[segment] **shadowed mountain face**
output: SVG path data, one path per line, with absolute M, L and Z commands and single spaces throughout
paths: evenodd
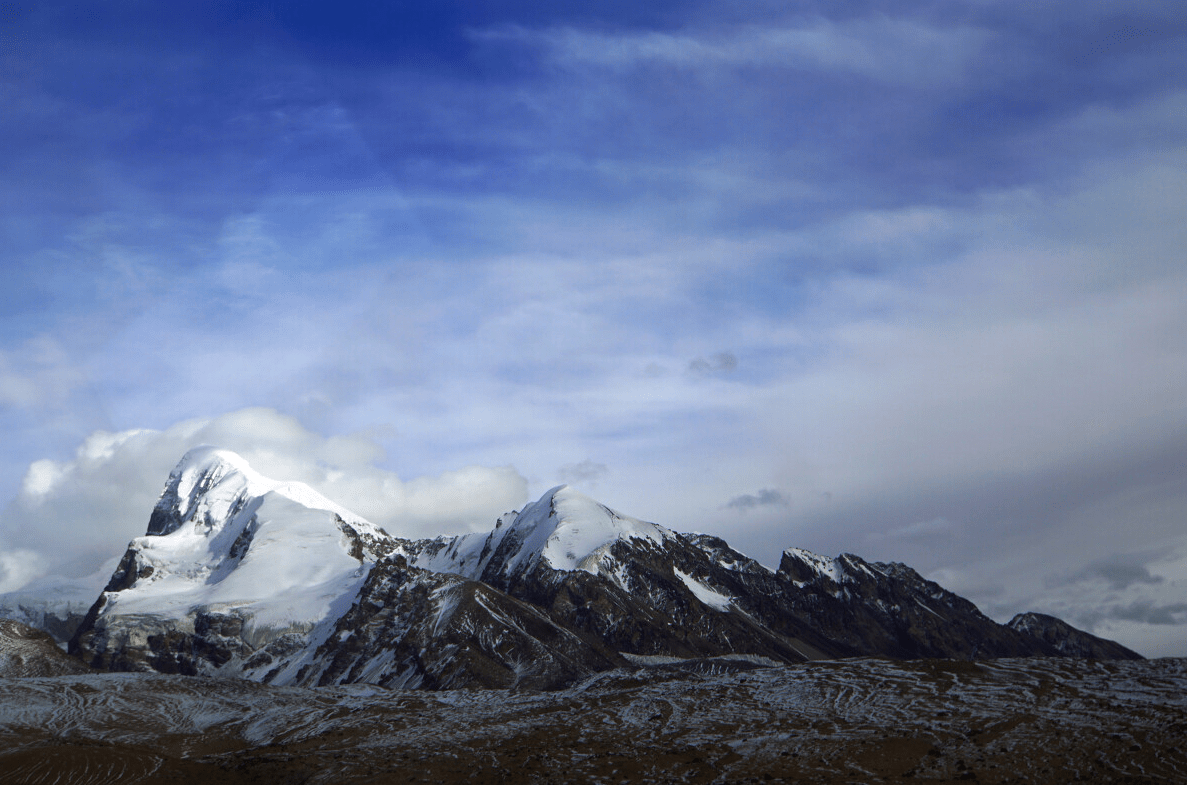
M 308 671 L 298 675 L 299 683 L 319 685 L 370 682 L 383 686 L 441 689 L 478 687 L 557 688 L 591 673 L 626 665 L 626 661 L 602 641 L 579 634 L 554 620 L 547 612 L 478 581 L 409 567 L 403 556 L 393 555 L 376 564 L 354 605 L 336 624 L 333 632 L 313 655 Z
M 1144 659 L 1141 655 L 1113 641 L 1103 639 L 1077 629 L 1053 616 L 1031 612 L 1016 615 L 1005 626 L 1051 645 L 1059 655 L 1069 657 L 1101 659 Z
M 786 551 L 775 573 L 712 536 L 682 534 L 619 513 L 563 485 L 518 512 L 503 516 L 490 532 L 416 541 L 398 539 L 298 483 L 280 483 L 258 475 L 237 455 L 206 447 L 189 452 L 171 474 L 144 536 L 135 540 L 71 641 L 70 650 L 94 668 L 235 677 L 281 685 L 322 685 L 364 682 L 396 687 L 504 687 L 557 688 L 640 657 L 688 659 L 742 654 L 782 663 L 867 655 L 909 659 L 931 657 L 967 659 L 1026 656 L 1129 656 L 1133 653 L 1057 621 L 998 625 L 969 602 L 899 564 L 868 563 L 848 553 L 832 560 L 796 548 Z
M 778 574 L 786 588 L 787 601 L 801 619 L 824 635 L 861 652 L 906 659 L 926 657 L 968 659 L 1060 654 L 1052 645 L 990 620 L 972 603 L 926 579 L 901 563 L 869 563 L 849 553 L 828 561 L 801 549 L 790 549 L 784 552 Z

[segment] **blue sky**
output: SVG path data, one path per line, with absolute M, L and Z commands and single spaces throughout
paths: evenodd
M 1185 9 L 1171 2 L 966 3 L 601 3 L 586 10 L 526 3 L 335 5 L 304 3 L 5 3 L 0 11 L 0 421 L 1 589 L 43 574 L 88 572 L 141 532 L 168 468 L 196 438 L 245 452 L 262 469 L 306 480 L 393 530 L 413 535 L 472 529 L 564 480 L 622 511 L 681 530 L 713 531 L 770 565 L 785 546 L 906 561 L 1003 621 L 1018 610 L 1046 610 L 1145 652 L 1183 655 L 1185 578 Z

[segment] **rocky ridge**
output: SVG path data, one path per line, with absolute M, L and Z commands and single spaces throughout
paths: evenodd
M 1005 626 L 1049 644 L 1060 656 L 1099 659 L 1142 659 L 1141 655 L 1113 641 L 1100 638 L 1075 628 L 1056 617 L 1033 612 L 1016 614 Z

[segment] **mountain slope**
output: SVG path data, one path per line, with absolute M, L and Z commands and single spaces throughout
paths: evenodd
M 624 515 L 566 486 L 558 486 L 519 513 L 502 517 L 490 533 L 415 542 L 401 548 L 413 564 L 438 571 L 448 571 L 480 580 L 549 613 L 555 620 L 627 654 L 678 657 L 697 657 L 736 654 L 759 655 L 785 663 L 860 653 L 828 640 L 771 601 L 782 592 L 773 573 L 715 538 L 683 534 Z
M 1051 646 L 1060 654 L 1067 657 L 1102 659 L 1144 659 L 1141 655 L 1113 641 L 1104 639 L 1073 627 L 1065 622 L 1053 616 L 1032 612 L 1015 615 L 1006 625 L 1014 630 L 1042 641 Z
M 786 601 L 796 616 L 829 638 L 863 652 L 898 658 L 948 658 L 969 659 L 1023 656 L 1051 656 L 1060 653 L 1044 642 L 1022 634 L 983 615 L 974 604 L 928 580 L 902 563 L 869 563 L 849 553 L 831 560 L 799 548 L 785 550 L 777 575 L 786 585 Z
M 456 576 L 410 567 L 402 555 L 394 554 L 377 563 L 352 608 L 338 620 L 334 631 L 318 649 L 310 671 L 299 676 L 300 683 L 323 685 L 365 681 L 388 687 L 420 687 L 436 689 L 479 687 L 547 689 L 561 687 L 599 671 L 625 666 L 627 662 L 599 639 L 581 635 L 554 620 L 548 613 L 483 583 Z
M 61 651 L 51 636 L 46 632 L 9 619 L 0 619 L 0 678 L 57 676 L 87 673 L 92 671 L 76 659 Z

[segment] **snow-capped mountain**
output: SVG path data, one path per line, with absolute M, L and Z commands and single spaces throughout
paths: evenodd
M 560 622 L 609 642 L 622 652 L 641 655 L 706 656 L 745 653 L 786 661 L 869 654 L 903 657 L 991 657 L 1059 654 L 1050 644 L 992 621 L 966 600 L 925 579 L 904 564 L 869 563 L 848 553 L 832 559 L 797 548 L 787 549 L 775 573 L 712 536 L 683 534 L 621 514 L 563 485 L 513 517 L 502 518 L 491 533 L 415 542 L 400 548 L 415 565 L 479 579 L 554 614 Z
M 377 558 L 395 545 L 393 539 L 377 527 L 330 501 L 303 484 L 275 482 L 255 472 L 238 454 L 204 446 L 190 451 L 174 469 L 151 516 L 146 536 L 133 540 L 105 589 L 71 642 L 71 649 L 96 666 L 122 669 L 141 665 L 163 672 L 196 670 L 188 651 L 212 649 L 203 659 L 217 671 L 246 675 L 251 669 L 246 661 L 259 652 L 271 652 L 295 669 L 303 646 L 326 637 L 333 622 L 347 609 Z
M 319 684 L 359 681 L 405 686 L 507 686 L 520 683 L 544 686 L 624 663 L 616 653 L 582 640 L 538 610 L 485 585 L 458 576 L 409 567 L 397 547 L 409 545 L 301 484 L 278 482 L 259 475 L 237 454 L 206 447 L 189 451 L 172 473 L 150 518 L 147 535 L 133 540 L 104 590 L 71 641 L 71 652 L 98 668 L 232 676 L 278 684 Z
M 608 552 L 617 542 L 637 540 L 659 546 L 675 539 L 677 535 L 662 527 L 621 514 L 562 484 L 551 490 L 538 501 L 499 519 L 492 531 L 418 542 L 410 545 L 406 550 L 414 565 L 440 572 L 450 572 L 494 584 L 515 575 L 529 573 L 540 566 L 556 571 L 580 571 L 614 578 L 615 564 Z
M 202 447 L 187 453 L 171 474 L 149 521 L 147 534 L 132 543 L 71 641 L 70 651 L 97 668 L 232 676 L 277 684 L 320 685 L 363 682 L 392 686 L 442 688 L 477 686 L 560 687 L 592 673 L 654 658 L 748 657 L 783 663 L 861 655 L 973 658 L 1069 654 L 1046 635 L 993 622 L 970 603 L 900 564 L 868 563 L 851 554 L 829 559 L 800 549 L 788 549 L 774 572 L 712 536 L 680 533 L 617 512 L 566 486 L 555 487 L 534 503 L 500 518 L 490 532 L 412 541 L 397 538 L 299 483 L 278 482 L 259 475 L 237 454 Z
M 622 514 L 566 486 L 558 486 L 519 513 L 502 517 L 491 532 L 409 543 L 401 548 L 412 564 L 436 571 L 446 571 L 477 579 L 549 613 L 558 622 L 630 655 L 692 657 L 747 654 L 788 662 L 849 654 L 790 617 L 781 618 L 775 628 L 760 619 L 780 616 L 778 609 L 759 610 L 778 589 L 773 572 L 729 548 L 724 542 L 701 535 L 686 535 Z

